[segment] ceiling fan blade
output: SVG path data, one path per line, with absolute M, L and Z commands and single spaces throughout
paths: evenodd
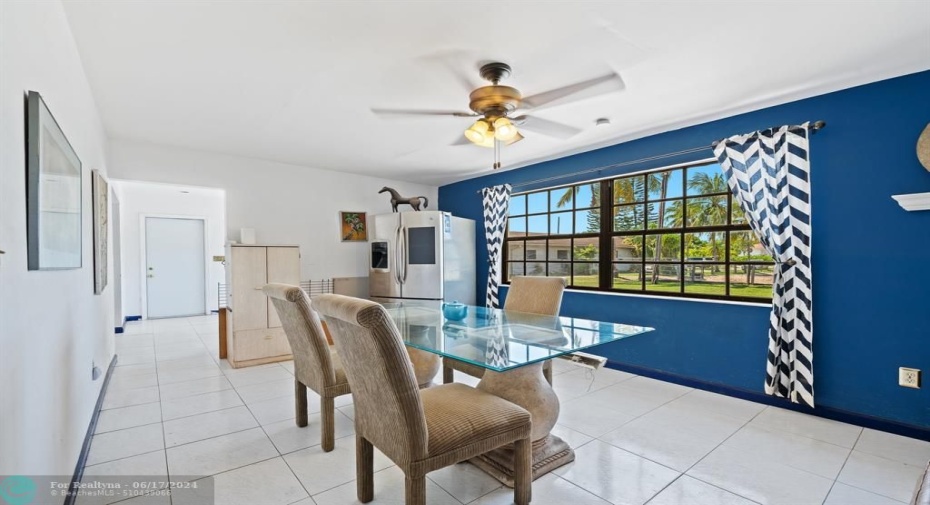
M 579 134 L 582 130 L 578 128 L 534 116 L 521 115 L 512 119 L 514 123 L 518 125 L 520 129 L 540 133 L 545 135 L 562 139 L 567 139 Z
M 398 109 L 394 109 L 372 108 L 371 111 L 377 115 L 386 116 L 439 116 L 462 117 L 476 117 L 477 114 L 457 111 L 441 110 Z
M 615 73 L 611 73 L 599 77 L 533 95 L 522 99 L 521 104 L 521 109 L 531 109 L 558 103 L 566 103 L 623 90 L 625 85 L 621 77 Z
M 473 145 L 473 143 L 466 138 L 463 134 L 459 134 L 456 139 L 456 140 L 449 144 L 449 145 L 454 146 Z

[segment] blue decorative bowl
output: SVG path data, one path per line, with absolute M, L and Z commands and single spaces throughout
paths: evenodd
M 459 321 L 463 319 L 467 316 L 468 306 L 454 301 L 455 302 L 442 304 L 442 311 L 445 318 L 452 321 Z

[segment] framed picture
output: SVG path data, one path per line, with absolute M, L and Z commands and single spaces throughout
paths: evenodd
M 367 241 L 367 224 L 365 212 L 358 212 L 340 211 L 340 221 L 341 239 L 343 242 L 352 241 Z
M 82 164 L 38 92 L 30 91 L 26 98 L 26 146 L 27 162 L 26 185 L 28 270 L 76 269 L 82 267 Z
M 94 294 L 101 294 L 107 285 L 108 253 L 108 183 L 97 170 L 92 170 L 92 200 L 93 216 Z

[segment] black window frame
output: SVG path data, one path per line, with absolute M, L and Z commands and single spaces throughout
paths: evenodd
M 591 181 L 583 181 L 542 189 L 514 193 L 511 199 L 524 197 L 523 214 L 509 214 L 503 250 L 502 282 L 508 284 L 511 269 L 517 265 L 517 275 L 525 275 L 531 263 L 535 270 L 542 264 L 544 275 L 568 277 L 568 288 L 588 291 L 641 294 L 664 297 L 770 303 L 773 298 L 730 293 L 734 285 L 744 284 L 732 281 L 734 270 L 741 268 L 748 276 L 751 268 L 769 268 L 774 276 L 775 263 L 769 259 L 731 258 L 731 237 L 740 233 L 753 233 L 747 221 L 734 222 L 734 206 L 738 206 L 728 188 L 710 193 L 695 193 L 689 190 L 689 170 L 718 165 L 716 161 L 706 159 Z M 701 226 L 689 220 L 689 205 L 699 199 L 714 199 L 714 205 L 720 205 L 722 197 L 726 202 L 726 223 Z M 714 233 L 714 241 L 723 240 L 723 245 L 712 246 L 712 253 L 724 256 L 709 260 L 686 257 L 686 235 Z M 689 281 L 693 282 L 698 270 L 703 274 L 708 267 L 718 267 L 723 277 L 722 294 L 688 292 Z M 670 173 L 666 181 L 674 177 L 676 171 L 680 172 L 680 196 L 669 196 L 667 182 L 658 198 L 649 198 L 653 174 Z M 625 205 L 641 207 L 642 219 L 635 229 L 616 229 L 615 210 Z M 658 250 L 659 258 L 647 256 L 650 237 L 656 237 L 655 244 L 665 247 L 658 236 L 678 236 L 678 258 L 662 259 L 663 249 Z M 639 266 L 639 288 L 616 287 L 614 265 Z M 667 210 L 678 203 L 675 226 L 651 227 L 652 206 L 661 205 Z M 614 247 L 617 239 L 624 237 L 639 240 L 638 258 L 618 261 Z M 656 287 L 649 290 L 651 269 L 673 271 L 678 278 L 678 291 L 657 290 L 661 284 L 667 288 L 673 286 L 666 280 L 652 285 Z M 580 212 L 596 211 L 599 231 L 575 233 L 573 228 Z M 637 178 L 641 183 L 641 198 L 635 190 L 630 190 L 633 200 L 618 202 L 615 193 L 616 181 L 629 181 L 634 188 Z M 570 233 L 551 233 L 552 214 L 571 213 L 573 226 Z M 529 212 L 528 195 L 543 194 L 547 203 L 544 212 Z M 596 258 L 575 258 L 577 243 L 596 246 Z M 532 232 L 529 223 L 530 217 L 546 216 L 546 233 Z M 567 240 L 570 252 L 567 260 L 556 258 L 551 241 L 558 241 L 562 248 Z M 542 254 L 533 259 L 525 258 L 528 241 L 544 245 Z M 555 208 L 555 195 L 575 191 L 569 205 Z M 578 187 L 591 186 L 592 202 L 577 202 Z M 511 259 L 509 255 L 512 243 L 523 243 L 524 258 Z M 511 219 L 522 220 L 523 231 L 510 232 Z M 599 192 L 599 202 L 594 202 L 595 186 Z M 575 284 L 576 277 L 584 278 L 585 284 Z M 666 225 L 668 215 L 654 213 L 662 216 Z M 560 270 L 551 272 L 553 264 Z M 589 214 L 587 227 L 592 228 Z M 562 274 L 567 265 L 568 275 Z M 578 271 L 589 272 L 579 276 Z M 578 270 L 575 265 L 585 265 Z

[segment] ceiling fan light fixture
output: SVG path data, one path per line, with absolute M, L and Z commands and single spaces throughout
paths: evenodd
M 479 119 L 464 132 L 465 137 L 470 141 L 476 144 L 481 145 L 494 136 L 489 132 L 490 128 L 490 124 L 484 119 Z
M 518 129 L 510 120 L 505 117 L 502 117 L 495 120 L 493 124 L 495 137 L 499 140 L 504 141 L 512 140 L 518 133 Z

